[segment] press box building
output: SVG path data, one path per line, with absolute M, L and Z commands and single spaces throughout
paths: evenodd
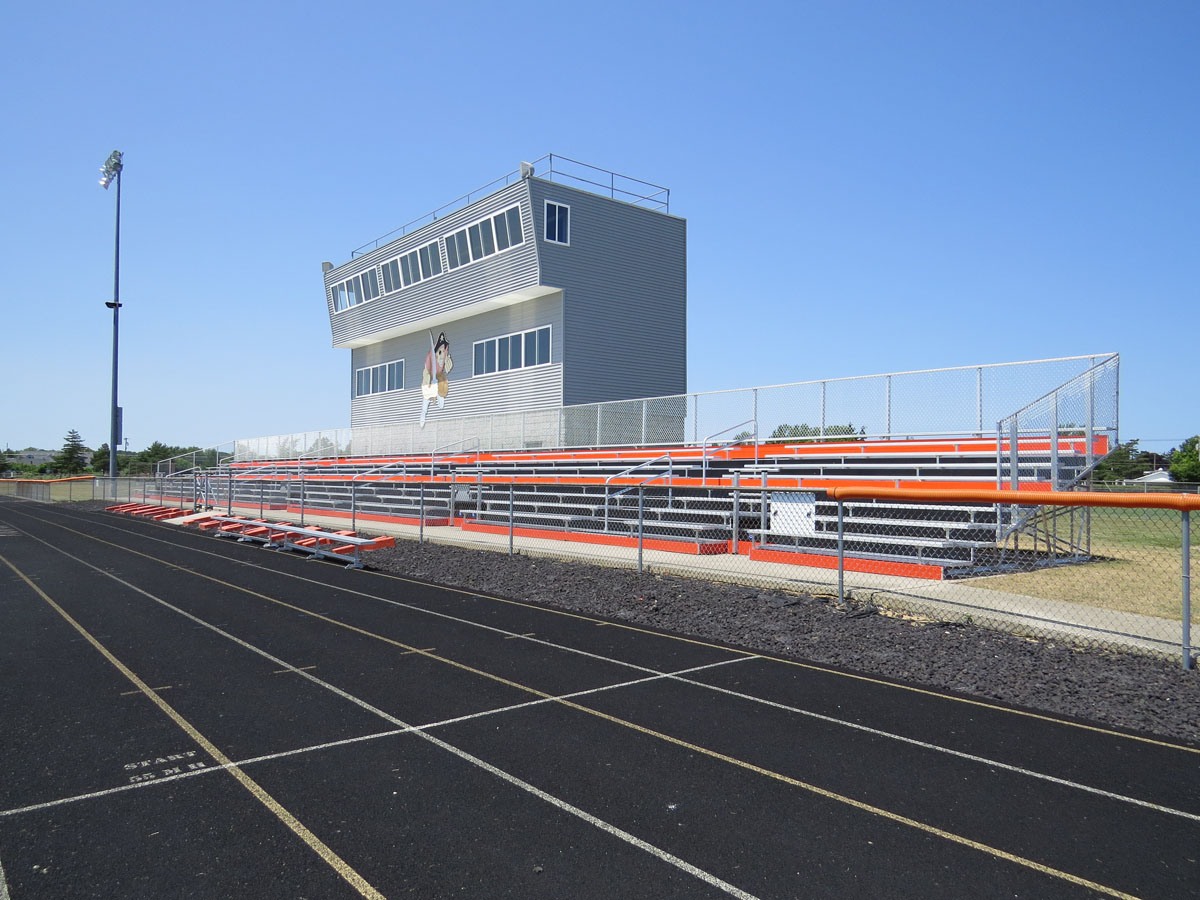
M 665 189 L 624 178 L 577 164 L 569 174 L 561 157 L 547 157 L 502 180 L 496 189 L 452 207 L 396 239 L 357 255 L 340 266 L 324 263 L 326 296 L 334 347 L 350 349 L 351 428 L 414 423 L 423 429 L 431 421 L 686 393 L 686 221 L 668 212 Z

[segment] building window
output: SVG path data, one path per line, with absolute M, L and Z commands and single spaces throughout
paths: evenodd
M 359 397 L 372 394 L 402 390 L 404 386 L 404 360 L 395 360 L 375 366 L 361 368 L 355 370 L 355 396 Z
M 519 207 L 515 206 L 475 223 L 445 237 L 448 268 L 452 270 L 498 253 L 524 242 Z
M 332 286 L 330 291 L 336 313 L 361 303 L 376 299 L 380 294 L 377 271 L 373 268 L 345 281 Z
M 383 279 L 385 292 L 390 293 L 412 285 L 442 273 L 442 265 L 439 242 L 435 241 L 386 262 L 382 266 Z
M 570 207 L 546 200 L 545 207 L 545 241 L 569 245 L 569 217 Z
M 473 375 L 481 375 L 550 364 L 551 326 L 544 327 L 475 342 L 473 348 Z

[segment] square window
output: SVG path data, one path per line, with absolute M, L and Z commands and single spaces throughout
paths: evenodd
M 498 370 L 505 371 L 510 368 L 510 337 L 503 337 L 498 339 Z
M 485 346 L 486 350 L 485 367 L 485 372 L 490 373 L 496 371 L 496 341 L 488 341 Z
M 485 342 L 474 343 L 474 362 L 473 375 L 481 375 L 486 373 L 485 366 Z
M 537 360 L 538 364 L 548 364 L 551 360 L 551 330 L 548 326 L 538 330 L 537 335 L 538 350 L 537 353 Z
M 569 245 L 569 206 L 546 201 L 545 212 L 545 241 Z
M 516 245 L 523 242 L 523 234 L 521 225 L 520 212 L 519 207 L 513 207 L 506 211 L 505 216 L 507 220 L 507 229 L 511 245 Z
M 538 364 L 536 331 L 529 331 L 524 334 L 524 360 L 526 366 L 533 366 Z
M 431 272 L 432 275 L 440 275 L 442 271 L 439 243 L 436 241 L 428 245 L 430 258 Z
M 448 265 L 450 269 L 455 269 L 461 264 L 459 258 L 455 239 L 456 235 L 450 235 L 445 240 Z

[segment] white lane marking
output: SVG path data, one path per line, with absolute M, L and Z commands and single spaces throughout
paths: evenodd
M 1183 811 L 1006 763 L 898 734 L 871 728 L 860 724 L 718 687 L 672 676 L 685 683 L 826 722 L 921 748 L 1089 793 L 1095 795 L 1191 820 L 1200 821 L 1200 815 Z M 113 527 L 117 531 L 152 541 L 214 557 L 352 595 L 511 637 L 520 637 L 533 643 L 640 671 L 664 674 L 650 668 L 535 638 L 527 637 L 510 631 L 380 596 L 237 560 L 207 551 Z M 729 650 L 728 652 L 745 654 L 744 659 L 771 659 L 740 650 Z
M 297 674 L 399 727 L 412 730 L 413 734 L 430 743 L 581 820 L 740 900 L 758 900 L 754 896 L 679 857 L 577 807 L 511 774 L 388 713 L 305 671 L 297 670 Z M 127 588 L 228 639 L 240 646 L 282 667 L 294 668 L 274 655 L 222 630 L 113 574 L 91 564 L 59 548 L 53 548 L 63 555 L 113 580 Z
M 2 864 L 0 864 L 0 900 L 10 900 L 10 895 L 4 871 Z
M 466 714 L 421 725 L 412 725 L 256 756 L 233 761 L 232 766 L 243 768 L 257 764 L 370 741 L 438 728 L 565 700 L 570 700 L 672 677 L 670 672 L 660 675 L 594 688 L 557 696 L 541 698 L 501 707 Z M 167 783 L 173 781 L 222 771 L 230 766 L 212 765 L 204 768 L 139 782 L 0 811 L 0 818 L 9 817 Z M 681 675 L 744 661 L 740 660 L 725 660 L 679 671 L 673 674 Z M 326 689 L 337 690 L 318 679 L 312 678 L 314 682 Z
M 1200 822 L 1200 815 L 1168 807 L 1039 772 L 909 737 L 879 730 L 871 727 L 724 688 L 675 676 L 667 676 L 665 680 L 674 680 L 688 685 L 701 687 L 723 694 L 838 726 L 903 743 L 1002 770 L 1152 810 L 1190 820 Z

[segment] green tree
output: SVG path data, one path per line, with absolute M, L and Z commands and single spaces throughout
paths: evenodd
M 56 471 L 67 474 L 78 474 L 84 471 L 87 466 L 86 455 L 89 451 L 80 435 L 76 430 L 72 429 L 66 435 L 62 449 L 54 459 L 53 467 Z
M 1174 481 L 1191 483 L 1200 482 L 1200 435 L 1194 435 L 1186 440 L 1177 448 L 1171 452 L 1169 470 Z
M 1154 455 L 1138 449 L 1138 438 L 1118 445 L 1113 451 L 1096 465 L 1093 471 L 1093 482 L 1119 482 L 1124 480 L 1138 478 L 1154 468 Z
M 7 447 L 2 451 L 0 451 L 0 477 L 4 477 L 13 467 L 13 451 Z
M 93 453 L 92 460 L 92 471 L 95 473 L 104 474 L 108 474 L 109 448 L 106 441 Z
M 826 440 L 850 436 L 856 437 L 867 433 L 865 427 L 857 427 L 852 424 L 826 426 L 823 435 L 820 427 L 810 425 L 806 423 L 798 424 L 782 424 L 776 427 L 770 435 L 769 440 L 797 438 L 818 438 Z

